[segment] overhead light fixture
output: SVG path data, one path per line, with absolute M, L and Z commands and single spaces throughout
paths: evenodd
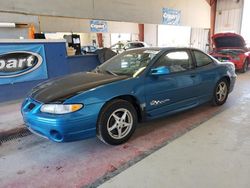
M 14 23 L 0 22 L 0 27 L 5 28 L 15 28 L 16 26 L 16 24 Z

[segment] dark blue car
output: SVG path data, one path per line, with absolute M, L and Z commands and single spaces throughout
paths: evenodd
M 210 101 L 215 105 L 223 105 L 227 99 L 228 95 L 233 89 L 236 77 L 234 65 L 232 63 L 220 62 L 200 50 L 187 48 L 140 48 L 142 49 L 129 50 L 112 58 L 91 72 L 83 73 L 78 73 L 48 81 L 34 88 L 23 103 L 22 108 L 23 119 L 29 130 L 36 134 L 57 142 L 62 142 L 79 140 L 88 138 L 97 135 L 103 142 L 114 145 L 120 144 L 126 142 L 131 136 L 135 130 L 138 121 L 146 120 L 160 117 L 188 109 Z

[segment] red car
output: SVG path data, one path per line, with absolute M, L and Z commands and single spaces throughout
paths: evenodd
M 248 48 L 246 46 L 245 41 L 242 36 L 239 35 L 234 33 L 219 33 L 212 36 L 213 43 L 215 47 L 211 55 L 220 61 L 229 61 L 234 63 L 236 70 L 243 72 L 243 73 L 247 71 L 249 63 L 250 63 L 250 52 Z

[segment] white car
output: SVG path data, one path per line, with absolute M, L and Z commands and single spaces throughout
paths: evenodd
M 111 49 L 112 50 L 117 53 L 122 53 L 122 52 L 127 50 L 130 49 L 137 48 L 148 47 L 148 46 L 145 42 L 137 41 L 129 41 L 121 42 L 121 41 L 115 44 L 110 47 Z

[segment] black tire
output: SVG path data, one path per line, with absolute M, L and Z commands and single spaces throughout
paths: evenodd
M 229 85 L 228 80 L 223 78 L 224 79 L 219 80 L 216 85 L 214 91 L 213 96 L 212 103 L 214 106 L 218 106 L 223 105 L 226 101 L 228 97 L 229 91 Z M 222 87 L 225 86 L 225 90 L 222 90 L 219 88 Z M 223 93 L 221 92 L 223 91 Z
M 137 113 L 133 105 L 127 101 L 118 99 L 119 100 L 114 100 L 106 104 L 103 108 L 99 115 L 97 126 L 97 137 L 102 141 L 107 144 L 114 145 L 118 145 L 124 143 L 131 137 L 134 132 L 135 131 L 138 120 Z
M 248 69 L 248 61 L 246 59 L 241 70 L 241 73 L 245 73 Z

